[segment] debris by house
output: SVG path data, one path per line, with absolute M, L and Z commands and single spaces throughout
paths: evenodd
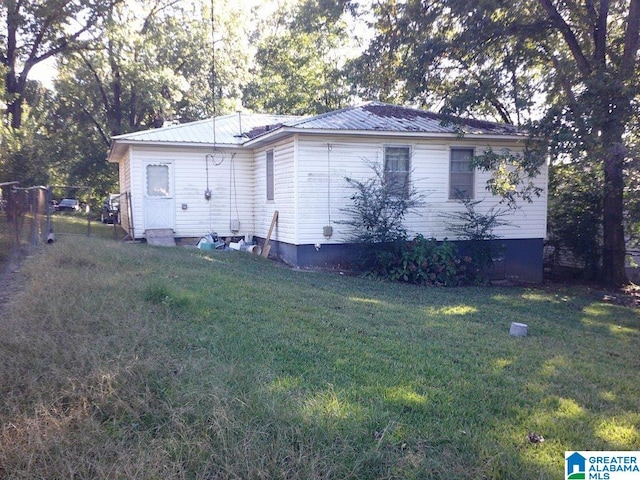
M 266 258 L 269 256 L 270 248 L 271 248 L 270 241 L 272 232 L 275 225 L 277 223 L 279 212 L 276 210 L 273 215 L 272 221 L 270 225 L 261 255 Z
M 217 234 L 217 233 L 213 232 L 206 235 L 200 239 L 196 247 L 203 250 L 231 250 L 244 251 L 258 255 L 260 255 L 262 251 L 261 247 L 249 240 L 240 239 L 238 242 L 229 241 L 229 237 L 227 241 L 220 239 Z
M 220 240 L 217 233 L 213 232 L 208 234 L 201 238 L 196 246 L 200 249 L 205 250 L 221 250 L 225 249 L 226 245 L 224 241 Z
M 242 239 L 238 242 L 233 242 L 229 243 L 229 247 L 233 250 L 248 251 L 246 252 L 253 253 L 259 255 L 263 252 L 260 246 L 253 243 L 246 242 Z

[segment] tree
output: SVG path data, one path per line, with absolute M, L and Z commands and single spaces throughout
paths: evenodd
M 602 238 L 603 233 L 602 229 L 603 175 L 602 169 L 586 169 L 578 163 L 566 163 L 558 165 L 551 171 L 550 180 L 550 185 L 554 192 L 553 196 L 550 200 L 548 237 L 550 244 L 554 246 L 555 253 L 560 256 L 565 249 L 571 252 L 576 259 L 582 262 L 584 266 L 584 276 L 589 279 L 596 279 L 602 262 L 601 252 Z
M 558 92 L 562 94 L 569 115 L 564 115 L 566 121 L 570 118 L 579 138 L 583 143 L 580 153 L 588 158 L 588 162 L 596 168 L 601 165 L 603 172 L 602 216 L 603 220 L 602 279 L 608 284 L 616 286 L 626 283 L 625 264 L 624 206 L 624 170 L 629 146 L 624 139 L 632 125 L 633 104 L 640 93 L 637 77 L 640 40 L 640 0 L 631 0 L 627 7 L 625 2 L 601 1 L 597 10 L 594 2 L 586 2 L 585 6 L 569 4 L 568 8 L 558 9 L 548 0 L 539 0 L 550 23 L 550 29 L 568 48 L 562 59 L 550 54 L 551 58 L 568 64 L 562 68 L 557 68 L 558 76 L 563 83 Z M 580 28 L 569 26 L 579 14 L 584 19 Z M 578 85 L 568 85 L 572 79 Z
M 629 141 L 633 149 L 629 154 L 630 159 L 626 167 L 626 173 L 627 177 L 625 195 L 625 210 L 626 216 L 625 233 L 629 240 L 628 244 L 633 248 L 637 249 L 640 248 L 640 132 L 636 131 L 634 134 L 635 138 Z M 640 117 L 639 111 L 637 117 Z
M 245 17 L 228 1 L 215 1 L 216 64 L 214 70 L 210 2 L 165 0 L 138 0 L 113 6 L 102 25 L 102 34 L 88 49 L 72 52 L 59 59 L 59 76 L 55 84 L 56 98 L 49 118 L 51 157 L 58 173 L 70 182 L 92 185 L 99 196 L 114 188 L 117 180 L 116 169 L 104 161 L 113 136 L 135 131 L 202 118 L 211 114 L 235 110 L 240 94 L 239 86 L 245 79 L 248 59 L 241 40 L 245 35 Z
M 252 80 L 243 88 L 245 105 L 254 110 L 285 114 L 318 114 L 345 107 L 349 96 L 346 78 L 342 70 L 348 43 L 346 24 L 342 16 L 346 2 L 319 2 L 308 0 L 297 5 L 281 7 L 272 17 L 258 27 L 257 38 L 259 38 Z
M 0 38 L 2 45 L 0 52 L 0 62 L 4 66 L 5 92 L 4 99 L 9 123 L 13 129 L 18 129 L 22 126 L 23 110 L 29 73 L 36 64 L 67 51 L 81 48 L 95 31 L 100 21 L 112 5 L 122 0 L 49 0 L 45 2 L 30 0 L 4 0 L 0 5 Z
M 22 110 L 22 121 L 21 128 L 15 128 L 10 124 L 0 121 L 0 181 L 19 181 L 23 185 L 44 185 L 48 183 L 51 173 L 45 161 L 49 158 L 47 131 L 45 127 L 47 119 L 47 106 L 52 100 L 52 93 L 36 81 L 28 80 L 25 86 L 24 93 L 25 100 Z
M 458 114 L 488 116 L 510 123 L 524 124 L 538 116 L 542 117 L 533 131 L 538 138 L 548 140 L 553 158 L 602 169 L 602 212 L 603 230 L 601 280 L 615 287 L 626 282 L 624 219 L 625 166 L 632 168 L 628 153 L 632 146 L 629 142 L 638 126 L 633 120 L 640 91 L 638 81 L 638 59 L 640 40 L 640 0 L 563 1 L 543 0 L 523 0 L 512 2 L 501 0 L 483 0 L 472 3 L 460 0 L 443 0 L 426 4 L 418 0 L 400 3 L 390 0 L 381 4 L 381 9 L 388 13 L 380 17 L 378 36 L 361 61 L 371 64 L 377 49 L 394 59 L 398 68 L 370 67 L 369 72 L 384 71 L 389 78 L 385 94 L 397 90 L 403 100 L 438 106 L 445 111 Z M 538 166 L 532 161 L 532 172 Z
M 55 0 L 49 1 L 7 0 L 0 3 L 0 63 L 2 74 L 0 103 L 3 107 L 2 140 L 0 155 L 0 177 L 18 180 L 25 184 L 47 184 L 52 177 L 50 144 L 46 126 L 47 108 L 51 103 L 51 94 L 40 83 L 28 79 L 32 68 L 39 63 L 72 51 L 79 51 L 87 47 L 99 30 L 104 16 L 112 6 L 122 0 Z
M 215 70 L 212 65 L 213 50 L 210 26 L 210 11 L 198 3 L 169 0 L 138 0 L 135 5 L 116 6 L 109 14 L 101 40 L 90 50 L 76 53 L 63 59 L 60 66 L 61 77 L 56 86 L 62 100 L 86 116 L 89 122 L 100 131 L 106 145 L 110 145 L 110 136 L 142 129 L 162 126 L 166 122 L 188 121 L 212 114 L 215 102 L 219 111 L 234 109 L 240 95 L 239 84 L 243 80 L 247 62 L 246 55 L 239 46 L 241 34 L 234 10 L 227 4 L 216 9 L 216 27 L 225 40 L 216 48 L 219 52 Z

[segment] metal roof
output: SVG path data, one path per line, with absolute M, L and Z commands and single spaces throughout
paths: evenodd
M 371 135 L 385 133 L 389 134 L 474 135 L 523 136 L 527 134 L 514 126 L 478 120 L 447 116 L 422 110 L 374 102 L 347 108 L 311 117 L 240 113 L 227 115 L 205 120 L 127 134 L 113 137 L 114 143 L 190 144 L 240 146 L 248 142 L 255 142 L 296 132 L 322 133 L 345 132 Z M 215 137 L 213 133 L 215 123 Z
M 448 133 L 453 134 L 465 133 L 470 134 L 485 134 L 512 135 L 520 133 L 516 126 L 443 115 L 423 110 L 386 104 L 378 102 L 371 102 L 364 105 L 344 109 L 309 118 L 302 119 L 292 122 L 291 126 L 304 129 L 355 130 L 386 132 Z
M 290 116 L 263 114 L 242 114 L 238 113 L 223 116 L 215 117 L 215 137 L 213 133 L 214 125 L 214 118 L 177 125 L 114 136 L 113 140 L 117 142 L 131 143 L 178 144 L 196 144 L 211 145 L 215 144 L 226 145 L 242 145 L 248 138 L 241 133 L 268 125 L 279 125 L 287 121 L 299 119 L 299 116 Z

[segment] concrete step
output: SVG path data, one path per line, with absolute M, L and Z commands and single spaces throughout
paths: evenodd
M 145 230 L 146 239 L 148 244 L 152 245 L 161 246 L 176 246 L 174 231 L 171 229 L 151 229 L 149 230 Z

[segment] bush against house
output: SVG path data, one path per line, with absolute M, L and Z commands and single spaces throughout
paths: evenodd
M 477 211 L 476 207 L 481 204 L 483 200 L 473 200 L 459 194 L 458 201 L 464 208 L 463 210 L 442 216 L 448 220 L 448 230 L 461 240 L 465 242 L 467 255 L 470 255 L 476 273 L 475 280 L 485 282 L 489 280 L 494 264 L 494 259 L 501 255 L 500 247 L 494 243 L 499 237 L 494 231 L 498 227 L 512 225 L 512 223 L 502 218 L 510 214 L 510 210 L 499 209 L 493 206 L 484 214 Z
M 492 209 L 485 215 L 477 213 L 474 208 L 480 202 L 461 199 L 466 211 L 450 216 L 463 222 L 452 224 L 451 228 L 462 240 L 471 240 L 469 252 L 461 250 L 457 244 L 448 241 L 440 242 L 434 239 L 427 239 L 420 233 L 410 240 L 404 222 L 406 215 L 424 205 L 423 197 L 412 186 L 405 184 L 399 185 L 397 177 L 385 174 L 377 163 L 369 163 L 374 175 L 366 180 L 345 179 L 355 191 L 351 197 L 353 204 L 341 210 L 349 215 L 351 219 L 340 222 L 353 227 L 352 242 L 364 244 L 360 267 L 369 275 L 379 278 L 421 285 L 440 286 L 456 286 L 481 282 L 487 278 L 487 271 L 492 262 L 494 252 L 489 243 L 480 241 L 494 239 L 493 228 L 508 223 L 498 219 L 507 212 Z
M 366 273 L 377 278 L 427 286 L 445 286 L 449 287 L 474 284 L 482 278 L 480 269 L 474 258 L 468 255 L 461 255 L 457 245 L 449 241 L 440 242 L 434 239 L 427 239 L 419 234 L 412 240 L 400 240 L 371 251 Z
M 418 209 L 424 205 L 423 196 L 408 182 L 400 184 L 398 177 L 387 175 L 377 163 L 369 162 L 369 166 L 373 172 L 373 176 L 364 180 L 360 180 L 348 177 L 345 180 L 354 191 L 350 199 L 353 203 L 341 209 L 350 219 L 338 222 L 352 227 L 351 241 L 358 243 L 373 244 L 395 242 L 407 239 L 407 231 L 404 225 L 404 220 L 409 213 L 419 213 Z

